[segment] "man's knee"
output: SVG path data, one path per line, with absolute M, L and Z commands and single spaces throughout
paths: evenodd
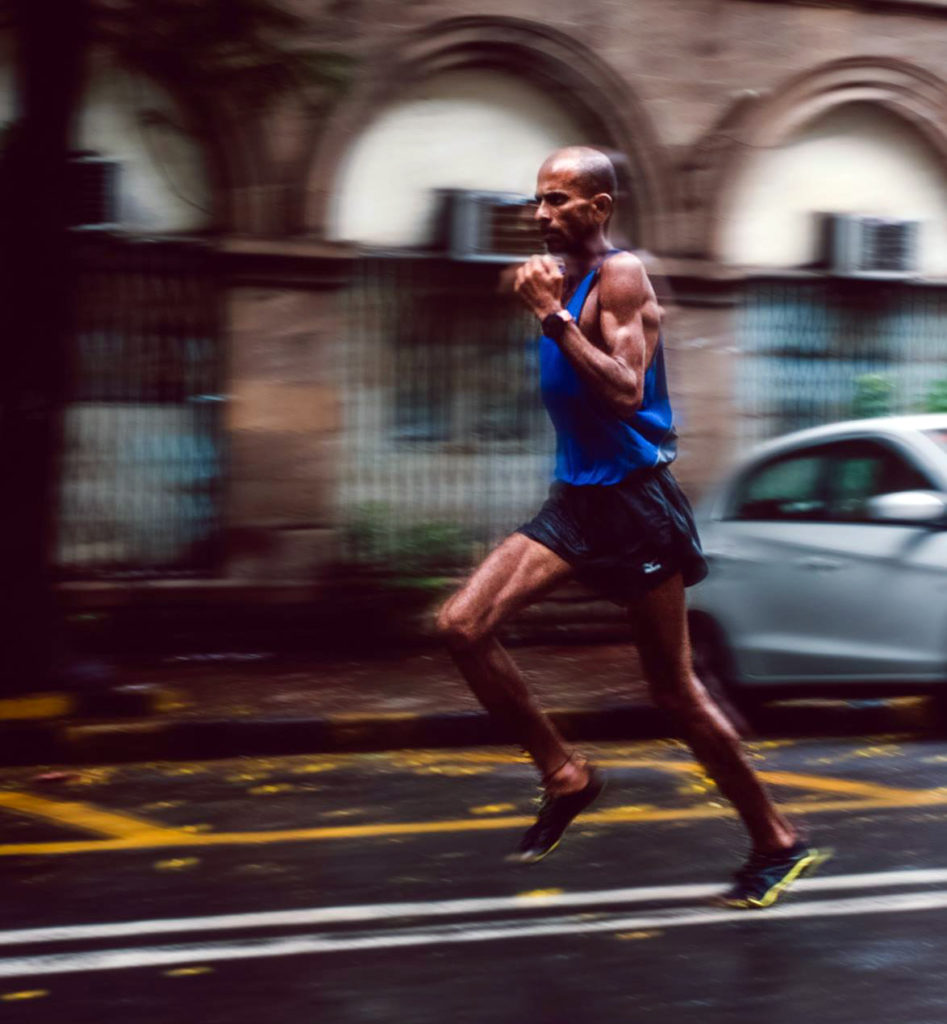
M 462 591 L 448 600 L 437 613 L 435 621 L 436 634 L 452 649 L 459 650 L 469 649 L 485 639 L 489 631 L 485 626 L 482 617 L 476 615 L 463 598 Z

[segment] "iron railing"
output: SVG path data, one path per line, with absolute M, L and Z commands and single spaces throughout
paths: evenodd
M 498 266 L 409 256 L 362 258 L 348 295 L 345 337 L 336 364 L 345 411 L 338 506 L 346 554 L 369 559 L 409 559 L 427 544 L 430 563 L 464 559 L 464 552 L 494 541 L 515 527 L 532 512 L 548 490 L 554 441 L 539 395 L 536 322 L 511 298 L 497 294 Z
M 747 444 L 793 430 L 849 418 L 895 413 L 919 412 L 939 408 L 937 395 L 947 380 L 947 288 L 901 281 L 819 278 L 762 278 L 748 282 L 739 319 L 740 370 L 737 403 Z
M 65 409 L 58 562 L 63 575 L 84 577 L 205 573 L 213 569 L 220 517 L 222 468 L 220 312 L 210 250 L 198 244 L 102 239 L 86 240 L 77 247 L 77 305 L 68 401 Z

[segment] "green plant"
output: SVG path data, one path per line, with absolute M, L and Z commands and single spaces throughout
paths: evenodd
M 940 379 L 932 383 L 925 400 L 925 411 L 933 413 L 947 412 L 947 379 Z
M 892 410 L 892 405 L 895 389 L 893 382 L 886 376 L 879 374 L 864 374 L 855 378 L 854 385 L 855 391 L 852 403 L 852 413 L 855 418 L 872 418 L 890 414 Z
M 366 503 L 355 510 L 344 530 L 345 545 L 355 565 L 367 566 L 385 571 L 402 583 L 409 578 L 414 584 L 423 583 L 430 589 L 436 589 L 444 575 L 467 567 L 471 562 L 472 540 L 462 528 L 450 522 L 438 521 L 400 522 L 397 513 L 384 503 Z

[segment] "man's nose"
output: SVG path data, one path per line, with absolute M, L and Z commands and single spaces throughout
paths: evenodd
M 539 222 L 550 220 L 545 202 L 542 202 L 537 205 L 534 215 L 534 219 Z

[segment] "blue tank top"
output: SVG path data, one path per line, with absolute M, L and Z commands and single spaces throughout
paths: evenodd
M 540 339 L 540 373 L 542 397 L 556 431 L 557 438 L 555 479 L 577 485 L 616 485 L 632 471 L 672 462 L 676 455 L 676 436 L 667 386 L 662 342 L 660 338 L 645 376 L 641 407 L 627 421 L 620 419 L 591 391 L 553 340 L 543 335 Z M 581 282 L 565 306 L 577 321 L 587 297 L 599 273 L 596 267 Z

